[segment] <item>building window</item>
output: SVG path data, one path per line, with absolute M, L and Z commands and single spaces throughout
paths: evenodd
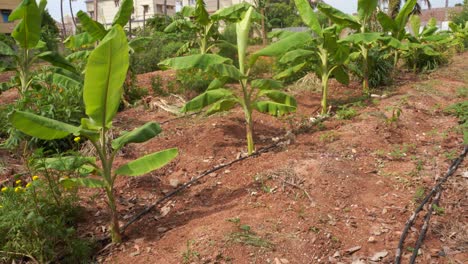
M 10 22 L 8 20 L 9 15 L 11 14 L 12 10 L 2 10 L 0 11 L 1 15 L 1 18 L 2 22 L 6 23 Z
M 89 11 L 89 14 L 91 18 L 94 18 L 94 11 Z

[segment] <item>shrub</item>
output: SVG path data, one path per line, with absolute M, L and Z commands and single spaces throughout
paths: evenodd
M 390 55 L 375 48 L 374 48 L 369 51 L 368 64 L 369 62 L 369 86 L 372 88 L 376 88 L 380 86 L 387 86 L 391 84 L 393 80 L 393 71 L 394 67 L 392 59 Z M 356 61 L 349 64 L 349 68 L 355 76 L 361 79 L 363 78 L 362 69 L 363 68 L 359 66 L 364 62 L 360 61 Z
M 191 91 L 198 93 L 203 93 L 208 87 L 211 82 L 215 78 L 212 74 L 205 72 L 200 71 L 197 69 L 190 69 L 188 70 L 178 70 L 177 73 L 178 90 L 175 92 L 180 93 L 185 93 Z
M 0 117 L 2 118 L 0 132 L 0 137 L 7 138 L 2 144 L 3 148 L 14 149 L 18 147 L 22 139 L 26 139 L 28 143 L 29 147 L 42 148 L 57 152 L 69 149 L 73 147 L 73 141 L 71 136 L 64 139 L 51 141 L 45 141 L 25 135 L 11 127 L 7 117 L 11 111 L 16 110 L 31 112 L 50 118 L 78 125 L 81 123 L 81 118 L 84 117 L 84 105 L 82 101 L 82 88 L 79 86 L 71 86 L 64 88 L 53 85 L 49 82 L 50 74 L 41 72 L 35 74 L 37 78 L 42 80 L 32 84 L 32 89 L 27 90 L 24 97 L 18 100 L 14 103 L 0 108 Z
M 35 170 L 41 172 L 40 176 L 29 176 L 29 180 L 16 178 L 15 183 L 8 186 L 1 186 L 0 199 L 0 252 L 0 262 L 9 262 L 20 261 L 26 258 L 33 260 L 39 263 L 57 262 L 62 263 L 87 263 L 92 253 L 91 242 L 78 237 L 76 230 L 74 226 L 79 213 L 76 191 L 64 189 L 59 183 L 60 179 L 65 177 L 62 173 L 45 169 L 44 164 L 35 159 L 31 159 L 29 165 Z M 42 152 L 38 151 L 35 157 L 42 156 Z M 74 174 L 71 170 L 69 175 Z

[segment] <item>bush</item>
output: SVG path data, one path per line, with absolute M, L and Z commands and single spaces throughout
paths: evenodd
M 369 87 L 376 88 L 382 86 L 387 86 L 391 84 L 393 80 L 393 71 L 394 67 L 393 62 L 393 58 L 386 53 L 375 48 L 370 50 L 368 56 L 369 70 Z M 363 62 L 361 61 L 355 61 L 350 63 L 348 67 L 353 75 L 361 79 L 363 78 L 362 68 L 361 66 Z
M 147 48 L 140 52 L 132 53 L 130 60 L 130 66 L 136 74 L 145 73 L 155 71 L 160 69 L 158 65 L 162 60 L 172 57 L 176 56 L 177 51 L 185 44 L 184 40 L 187 36 L 180 35 L 178 39 L 178 34 L 166 34 L 158 32 L 152 36 L 152 40 L 147 44 Z
M 51 76 L 46 73 L 37 73 L 35 74 L 40 81 L 33 83 L 32 87 L 27 91 L 23 97 L 14 103 L 0 108 L 0 116 L 1 120 L 0 137 L 4 138 L 8 137 L 8 139 L 2 143 L 2 147 L 10 149 L 16 149 L 22 140 L 27 140 L 29 146 L 36 148 L 43 148 L 57 152 L 69 149 L 73 147 L 73 141 L 71 136 L 61 140 L 45 141 L 27 136 L 13 128 L 8 121 L 8 116 L 11 111 L 16 110 L 32 112 L 42 116 L 54 119 L 76 125 L 80 125 L 82 116 L 84 118 L 84 105 L 82 99 L 82 88 L 79 86 L 71 86 L 67 88 L 58 87 L 54 85 L 50 85 L 48 79 Z
M 31 176 L 27 179 L 18 179 L 8 186 L 1 186 L 0 199 L 0 242 L 0 262 L 22 262 L 26 259 L 34 260 L 39 263 L 47 263 L 51 262 L 62 263 L 87 263 L 92 253 L 91 242 L 78 238 L 74 224 L 79 212 L 76 205 L 77 199 L 76 190 L 66 190 L 60 186 L 59 181 L 63 176 L 59 173 L 40 169 L 37 162 L 31 161 L 30 165 L 41 171 L 41 176 Z
M 215 77 L 211 73 L 203 72 L 197 69 L 190 69 L 188 70 L 181 70 L 177 71 L 177 76 L 178 88 L 177 93 L 185 93 L 191 91 L 197 93 L 202 93 L 207 89 L 209 85 Z

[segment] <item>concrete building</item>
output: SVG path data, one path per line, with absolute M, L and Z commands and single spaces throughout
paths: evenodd
M 164 6 L 166 1 L 166 11 L 167 15 L 174 15 L 176 11 L 176 0 L 134 0 L 134 11 L 132 17 L 132 27 L 143 27 L 143 21 L 156 15 L 164 15 L 165 13 Z M 111 25 L 114 18 L 120 6 L 120 0 L 98 0 L 98 22 L 99 22 L 105 25 Z M 85 0 L 86 8 L 89 15 L 94 18 L 95 13 L 94 6 L 94 0 Z
M 223 8 L 228 7 L 232 5 L 241 3 L 242 2 L 247 2 L 251 4 L 254 4 L 254 0 L 204 0 L 204 1 L 206 5 L 206 9 L 211 13 Z M 182 0 L 182 6 L 195 6 L 196 1 L 194 0 Z
M 12 11 L 13 10 L 18 6 L 21 1 L 22 0 L 0 0 L 0 33 L 10 34 L 13 30 L 16 24 L 8 21 L 8 18 Z

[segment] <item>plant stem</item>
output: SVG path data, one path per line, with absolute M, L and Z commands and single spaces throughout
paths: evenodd
M 252 114 L 251 110 L 247 110 L 246 113 L 246 129 L 247 139 L 248 151 L 248 155 L 252 155 L 255 149 L 253 137 L 253 125 Z
M 369 87 L 369 80 L 368 57 L 368 49 L 366 48 L 364 44 L 361 47 L 362 54 L 363 58 L 363 90 L 364 94 L 368 96 L 370 94 Z
M 319 55 L 321 59 L 322 63 L 322 74 L 321 78 L 322 82 L 322 99 L 321 103 L 322 109 L 321 114 L 324 115 L 327 113 L 327 108 L 328 84 L 329 77 L 328 60 L 328 54 L 327 50 L 324 49 L 321 45 L 319 48 L 320 53 Z

